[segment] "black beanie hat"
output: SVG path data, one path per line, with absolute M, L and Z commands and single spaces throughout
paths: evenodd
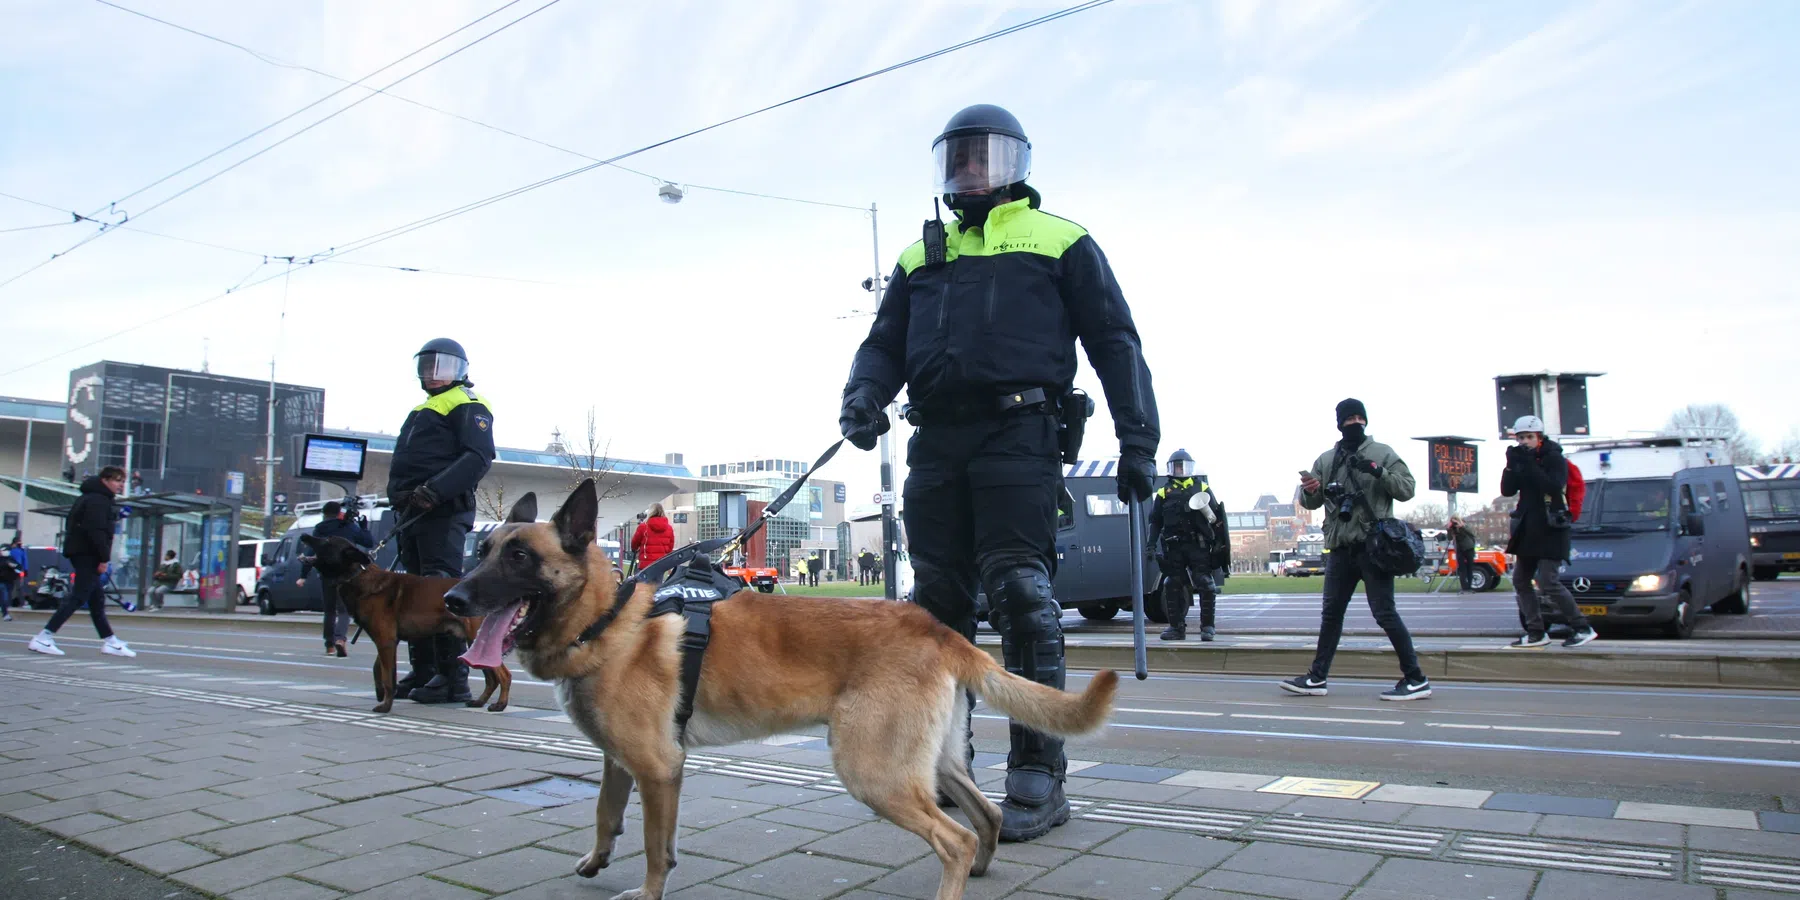
M 1353 398 L 1347 398 L 1339 403 L 1336 408 L 1336 420 L 1335 425 L 1340 426 L 1351 416 L 1362 416 L 1366 422 L 1368 417 L 1365 407 L 1360 400 Z

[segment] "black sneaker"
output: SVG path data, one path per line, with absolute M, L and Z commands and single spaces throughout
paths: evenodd
M 1542 633 L 1528 633 L 1506 647 L 1510 649 L 1527 649 L 1544 647 L 1551 643 L 1550 639 Z
M 1291 693 L 1304 696 L 1326 696 L 1328 692 L 1327 681 L 1323 679 L 1315 680 L 1308 675 L 1302 675 L 1278 683 L 1281 688 Z
M 1419 683 L 1412 683 L 1403 678 L 1391 689 L 1380 694 L 1380 698 L 1385 701 L 1405 701 L 1423 699 L 1431 695 L 1432 689 L 1428 679 Z
M 1562 646 L 1567 647 L 1577 647 L 1591 642 L 1597 639 L 1597 633 L 1591 628 L 1573 633 L 1570 637 L 1563 641 Z

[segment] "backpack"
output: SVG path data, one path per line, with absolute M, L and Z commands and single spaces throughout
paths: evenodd
M 1580 518 L 1585 497 L 1585 484 L 1582 474 L 1574 462 L 1566 461 L 1568 476 L 1567 485 L 1565 489 L 1565 501 L 1572 521 Z

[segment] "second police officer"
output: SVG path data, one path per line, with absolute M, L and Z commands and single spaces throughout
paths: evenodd
M 400 522 L 413 521 L 396 539 L 400 563 L 407 572 L 426 576 L 461 577 L 465 538 L 473 526 L 476 513 L 475 489 L 495 458 L 492 412 L 468 379 L 468 359 L 461 345 L 445 337 L 428 341 L 415 356 L 417 377 L 428 398 L 409 413 L 397 438 L 390 470 L 388 496 Z M 462 637 L 442 633 L 430 644 L 408 642 L 411 671 L 399 684 L 396 696 L 424 703 L 463 702 L 469 701 L 468 666 L 457 658 L 468 649 Z
M 1163 640 L 1186 640 L 1186 618 L 1192 593 L 1200 594 L 1202 642 L 1211 642 L 1215 635 L 1216 590 L 1212 572 L 1229 566 L 1229 535 L 1225 510 L 1203 475 L 1197 477 L 1193 460 L 1185 449 L 1179 449 L 1168 459 L 1168 483 L 1157 491 L 1145 544 L 1153 550 L 1163 577 L 1162 600 L 1169 627 L 1159 636 Z M 1205 493 L 1200 509 L 1190 509 L 1190 499 Z
M 903 506 L 919 605 L 972 641 L 976 633 L 976 590 L 986 590 L 1007 671 L 1061 689 L 1065 681 L 1060 606 L 1052 596 L 1053 550 L 1062 474 L 1058 419 L 1077 370 L 1077 339 L 1101 380 L 1120 445 L 1119 494 L 1145 501 L 1152 492 L 1159 427 L 1151 380 L 1128 306 L 1098 245 L 1080 225 L 1040 211 L 1041 196 L 1029 185 L 1030 145 L 1016 117 L 994 105 L 975 105 L 959 111 L 933 143 L 939 191 L 956 219 L 927 221 L 925 237 L 902 252 L 868 336 L 857 351 L 843 395 L 840 430 L 857 447 L 870 450 L 890 425 L 885 409 L 904 384 L 909 393 L 908 421 L 918 427 L 908 446 Z M 1031 840 L 1068 820 L 1063 741 L 1012 723 L 1001 839 Z M 1086 395 L 1075 395 L 1069 406 L 1088 412 Z

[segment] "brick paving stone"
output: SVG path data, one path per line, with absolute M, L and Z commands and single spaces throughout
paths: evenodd
M 1394 823 L 1413 809 L 1411 805 L 1362 800 L 1345 800 L 1303 796 L 1280 808 L 1278 815 L 1282 816 L 1297 815 L 1369 822 Z
M 766 900 L 766 895 L 754 894 L 715 884 L 699 884 L 666 894 L 667 900 Z M 852 894 L 840 895 L 839 900 L 856 900 L 857 895 L 882 900 L 879 895 L 866 892 L 853 892 Z
M 1205 868 L 1215 867 L 1246 846 L 1241 843 L 1181 832 L 1150 828 L 1136 828 L 1101 844 L 1089 851 L 1096 854 L 1155 862 L 1178 861 L 1183 865 Z
M 226 859 L 177 873 L 171 877 L 176 880 L 215 894 L 225 894 L 335 859 L 331 854 L 303 846 L 282 845 L 262 849 L 240 856 Z
M 1382 862 L 1382 857 L 1375 854 L 1309 847 L 1301 850 L 1290 845 L 1256 841 L 1221 864 L 1221 868 L 1256 875 L 1267 875 L 1355 886 Z
M 438 878 L 496 893 L 514 890 L 549 879 L 563 876 L 573 871 L 580 857 L 533 847 L 525 847 L 439 870 L 432 874 Z
M 0 814 L 32 806 L 39 806 L 49 801 L 28 792 L 18 792 L 9 794 L 0 795 Z
M 1531 834 L 1543 818 L 1540 814 L 1442 806 L 1420 806 L 1400 818 L 1397 825 L 1524 835 Z
M 200 812 L 237 824 L 299 813 L 332 805 L 332 800 L 313 794 L 296 790 L 286 790 L 258 797 L 249 798 L 200 808 Z
M 408 791 L 394 796 L 429 804 L 438 807 L 467 803 L 481 798 L 477 795 L 434 786 Z
M 285 816 L 244 825 L 225 828 L 186 838 L 193 844 L 224 855 L 234 855 L 277 844 L 295 841 L 335 830 L 331 825 L 300 816 Z
M 375 821 L 429 811 L 437 807 L 398 795 L 386 795 L 308 811 L 305 815 L 309 818 L 340 827 L 350 827 Z
M 778 856 L 810 842 L 823 838 L 826 834 L 807 829 L 755 819 L 739 819 L 690 836 L 678 845 L 692 852 L 745 864 L 757 862 Z
M 53 800 L 63 800 L 108 791 L 118 791 L 143 796 L 129 789 L 142 783 L 153 783 L 153 779 L 134 773 L 122 773 L 101 777 L 83 778 L 35 789 L 32 791 Z M 81 767 L 72 767 L 70 771 L 80 771 Z
M 513 818 L 568 827 L 593 827 L 596 821 L 596 803 L 591 800 L 584 800 L 553 807 L 534 809 L 516 814 Z M 687 818 L 687 801 L 683 801 L 681 818 L 684 822 Z M 636 807 L 628 806 L 628 816 L 635 814 Z
M 1127 781 L 1098 781 L 1081 791 L 1081 796 L 1105 799 L 1114 799 L 1135 802 L 1166 803 L 1191 793 L 1193 789 L 1183 786 Z
M 567 875 L 501 895 L 499 900 L 602 900 L 623 891 L 639 888 L 643 884 L 645 856 L 639 855 L 628 859 L 614 862 L 591 879 Z M 666 888 L 668 894 L 683 888 L 716 880 L 721 876 L 738 868 L 737 864 L 691 854 L 681 856 L 678 850 L 677 867 L 670 872 Z
M 1800 833 L 1800 816 L 1792 813 L 1765 811 L 1760 814 L 1760 821 L 1762 829 L 1766 831 L 1789 833 Z
M 679 820 L 684 826 L 704 830 L 737 819 L 760 814 L 774 808 L 767 804 L 736 799 L 712 797 L 684 797 L 679 807 Z M 593 812 L 593 805 L 585 802 L 580 805 L 589 807 L 589 811 Z M 590 816 L 587 824 L 592 824 L 594 819 Z
M 290 772 L 285 774 L 253 778 L 229 784 L 220 785 L 214 788 L 218 792 L 231 795 L 240 799 L 261 796 L 282 791 L 308 788 L 331 783 L 331 779 L 303 772 Z
M 212 817 L 189 811 L 184 811 L 160 817 L 107 828 L 83 835 L 82 842 L 109 853 L 117 853 L 226 827 L 228 823 Z
M 1094 855 L 1080 857 L 1030 882 L 1034 890 L 1055 894 L 1064 894 L 1094 900 L 1122 900 L 1126 898 L 1168 898 L 1203 871 L 1199 868 Z M 883 890 L 881 881 L 874 889 Z
M 1027 842 L 1003 842 L 998 845 L 995 859 L 1045 869 L 1050 869 L 1067 862 L 1079 855 L 1076 851 L 1042 844 L 1036 840 Z
M 139 848 L 120 854 L 120 858 L 157 874 L 168 874 L 218 860 L 217 855 L 180 841 L 169 841 Z
M 383 774 L 350 781 L 330 782 L 306 788 L 308 792 L 339 801 L 348 801 L 401 792 L 417 788 L 430 786 L 430 782 L 421 779 L 389 774 Z
M 504 818 L 525 812 L 534 811 L 536 807 L 490 798 L 483 798 L 470 803 L 443 807 L 427 812 L 415 814 L 413 818 L 453 827 L 457 827 Z
M 1073 818 L 1062 826 L 1052 828 L 1050 832 L 1033 842 L 1039 845 L 1084 851 L 1126 830 L 1124 825 Z
M 82 813 L 93 813 L 137 801 L 139 798 L 116 792 L 103 793 L 38 804 L 10 811 L 7 816 L 32 824 L 38 824 Z
M 823 900 L 872 881 L 888 873 L 885 869 L 864 864 L 793 852 L 734 872 L 714 880 L 722 886 L 777 897 L 783 900 Z M 980 900 L 979 894 L 966 894 L 967 900 Z
M 787 824 L 824 832 L 837 832 L 862 825 L 867 824 L 868 820 L 850 818 L 824 813 L 775 807 L 757 816 L 759 819 Z
M 75 815 L 37 824 L 38 827 L 64 837 L 73 837 L 119 825 L 119 821 L 98 813 L 80 813 Z
M 467 861 L 463 857 L 421 846 L 407 844 L 380 850 L 302 870 L 289 870 L 301 878 L 352 892 L 363 891 L 411 876 L 434 871 Z
M 1674 824 L 1627 821 L 1574 816 L 1544 815 L 1535 830 L 1537 836 L 1584 841 L 1604 841 L 1645 844 L 1668 847 L 1681 847 L 1683 842 L 1683 827 Z
M 479 900 L 488 896 L 481 892 L 461 887 L 420 875 L 385 884 L 368 891 L 353 895 L 358 900 Z
M 887 822 L 871 822 L 804 844 L 801 850 L 833 857 L 840 857 L 854 861 L 890 867 L 897 867 L 933 852 L 929 844 L 915 835 Z
M 544 780 L 546 776 L 540 772 L 524 769 L 513 768 L 495 772 L 491 770 L 480 775 L 451 782 L 446 778 L 440 776 L 434 780 L 446 782 L 446 786 L 453 789 L 474 792 L 510 787 Z
M 1496 900 L 1525 900 L 1538 874 L 1530 870 L 1413 859 L 1387 859 L 1353 896 L 1370 897 L 1445 898 L 1490 897 Z
M 332 900 L 344 896 L 342 892 L 284 877 L 264 882 L 228 895 L 228 900 Z
M 1482 808 L 1571 816 L 1581 816 L 1610 819 L 1617 807 L 1617 801 L 1601 799 L 1518 793 L 1497 793 L 1484 804 Z
M 27 774 L 0 780 L 0 794 L 12 794 L 65 783 L 69 779 L 59 773 L 47 771 Z
M 1281 898 L 1281 900 L 1342 900 L 1351 890 L 1349 886 L 1262 874 L 1254 874 L 1224 869 L 1204 873 L 1193 883 L 1198 889 L 1208 891 L 1234 891 L 1228 897 L 1236 898 L 1249 894 L 1259 897 Z M 1190 895 L 1185 891 L 1175 896 L 1181 900 L 1189 900 Z
M 1741 853 L 1776 857 L 1789 860 L 1800 859 L 1800 834 L 1758 832 L 1702 826 L 1690 826 L 1688 830 L 1688 845 L 1690 849 Z
M 1715 888 L 1696 885 L 1675 884 L 1660 880 L 1557 871 L 1550 871 L 1542 878 L 1532 896 L 1533 900 L 1644 900 L 1716 900 Z
M 554 837 L 568 831 L 567 827 L 515 818 L 502 818 L 454 830 L 432 837 L 430 842 L 432 846 L 470 857 L 486 856 Z
M 200 789 L 108 807 L 107 814 L 129 821 L 138 821 L 234 801 L 233 797 L 208 789 Z
M 345 856 L 361 854 L 412 841 L 425 839 L 450 830 L 447 826 L 402 817 L 379 820 L 308 838 L 301 842 L 305 845 Z

